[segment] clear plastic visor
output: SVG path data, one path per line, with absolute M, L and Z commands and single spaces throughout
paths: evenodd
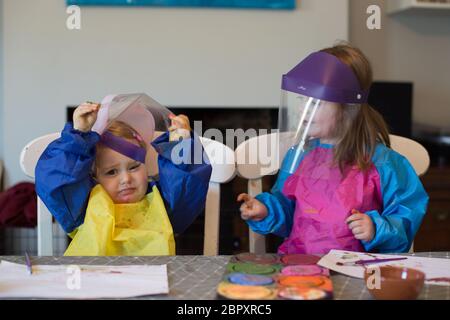
M 306 96 L 293 92 L 282 90 L 279 114 L 278 125 L 280 136 L 280 146 L 285 147 L 282 149 L 287 149 L 290 157 L 290 163 L 288 166 L 284 165 L 285 169 L 287 166 L 289 173 L 294 173 L 305 147 L 306 143 L 310 137 L 309 133 L 314 122 L 318 110 L 323 102 L 322 100 Z

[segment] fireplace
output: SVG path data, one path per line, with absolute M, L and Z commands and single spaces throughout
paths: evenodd
M 168 108 L 176 114 L 184 114 L 188 116 L 194 129 L 194 121 L 202 121 L 202 132 L 196 132 L 201 135 L 210 128 L 218 128 L 225 137 L 225 129 L 257 129 L 277 129 L 278 115 L 278 107 L 201 107 L 175 106 Z M 219 238 L 219 254 L 229 255 L 248 251 L 248 228 L 246 224 L 240 217 L 239 205 L 235 200 L 240 193 L 247 192 L 247 180 L 236 176 L 231 182 L 221 185 L 221 209 Z M 411 135 L 412 93 L 413 87 L 412 83 L 404 82 L 374 82 L 369 99 L 369 104 L 382 113 L 386 120 L 392 133 L 408 137 Z M 204 217 L 202 213 L 196 220 L 184 233 L 176 236 L 177 254 L 203 254 Z M 277 236 L 269 235 L 266 239 L 268 252 L 274 252 L 283 240 Z M 276 176 L 268 176 L 263 178 L 263 190 L 268 192 L 276 180 Z M 75 108 L 72 106 L 67 108 L 67 119 L 71 121 L 73 112 Z
M 202 132 L 197 132 L 200 136 L 207 130 L 213 128 L 218 129 L 225 136 L 225 129 L 257 129 L 273 129 L 277 127 L 278 115 L 278 107 L 247 107 L 243 108 L 229 107 L 183 107 L 177 106 L 168 108 L 176 114 L 186 114 L 191 121 L 191 125 L 194 129 L 194 121 L 201 121 Z M 229 255 L 248 251 L 248 228 L 246 224 L 240 217 L 239 205 L 235 200 L 239 194 L 247 191 L 247 180 L 236 176 L 231 182 L 221 185 L 221 204 L 219 240 L 219 254 L 225 254 Z M 204 219 L 203 212 L 184 233 L 176 236 L 177 254 L 203 254 Z M 267 245 L 268 251 L 275 251 L 281 242 L 280 238 L 271 235 L 267 237 Z M 268 176 L 263 179 L 263 189 L 268 191 L 275 182 L 276 176 Z M 71 121 L 75 107 L 71 106 L 67 108 L 67 119 Z

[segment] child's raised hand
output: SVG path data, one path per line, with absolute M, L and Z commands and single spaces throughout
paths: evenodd
M 184 139 L 190 137 L 190 133 L 191 129 L 189 122 L 189 118 L 185 115 L 180 115 L 176 116 L 172 114 L 169 117 L 171 121 L 171 125 L 169 128 L 169 140 L 172 141 L 176 141 L 180 140 L 180 138 Z
M 74 129 L 84 132 L 90 131 L 94 124 L 97 118 L 98 111 L 100 107 L 100 104 L 96 103 L 89 102 L 85 102 L 77 107 L 73 113 L 73 117 Z
M 241 216 L 242 220 L 248 220 L 259 221 L 264 219 L 268 214 L 266 206 L 261 202 L 245 193 L 243 193 L 238 196 L 237 201 L 239 202 L 244 201 L 240 208 Z
M 346 222 L 353 233 L 356 239 L 368 242 L 372 240 L 375 234 L 375 227 L 373 222 L 371 218 L 366 214 L 362 213 L 355 209 L 351 210 L 351 216 L 347 218 Z

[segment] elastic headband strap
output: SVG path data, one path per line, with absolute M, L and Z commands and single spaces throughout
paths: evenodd
M 128 157 L 144 164 L 145 164 L 146 151 L 145 148 L 136 145 L 122 138 L 118 137 L 107 131 L 105 131 L 101 136 L 100 142 L 111 149 Z

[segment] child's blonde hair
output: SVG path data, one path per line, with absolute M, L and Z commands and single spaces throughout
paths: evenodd
M 129 140 L 133 140 L 138 143 L 140 147 L 142 147 L 147 150 L 147 146 L 140 135 L 139 135 L 137 131 L 127 124 L 121 121 L 116 120 L 111 123 L 106 130 L 115 136 L 123 138 Z M 107 147 L 100 143 L 99 142 L 96 146 L 96 152 L 98 153 L 101 149 Z M 93 174 L 95 177 L 96 173 L 97 161 L 96 159 L 93 168 Z
M 339 141 L 334 151 L 334 159 L 342 171 L 345 165 L 351 165 L 356 164 L 363 172 L 371 167 L 371 159 L 375 151 L 377 143 L 382 143 L 390 147 L 389 133 L 387 125 L 380 113 L 367 104 L 362 104 L 360 108 L 356 108 L 349 105 L 340 105 L 336 133 L 339 137 Z M 359 81 L 362 89 L 368 91 L 372 84 L 372 79 L 373 75 L 370 63 L 365 55 L 359 49 L 346 44 L 340 44 L 320 51 L 336 56 L 336 57 L 351 68 Z

